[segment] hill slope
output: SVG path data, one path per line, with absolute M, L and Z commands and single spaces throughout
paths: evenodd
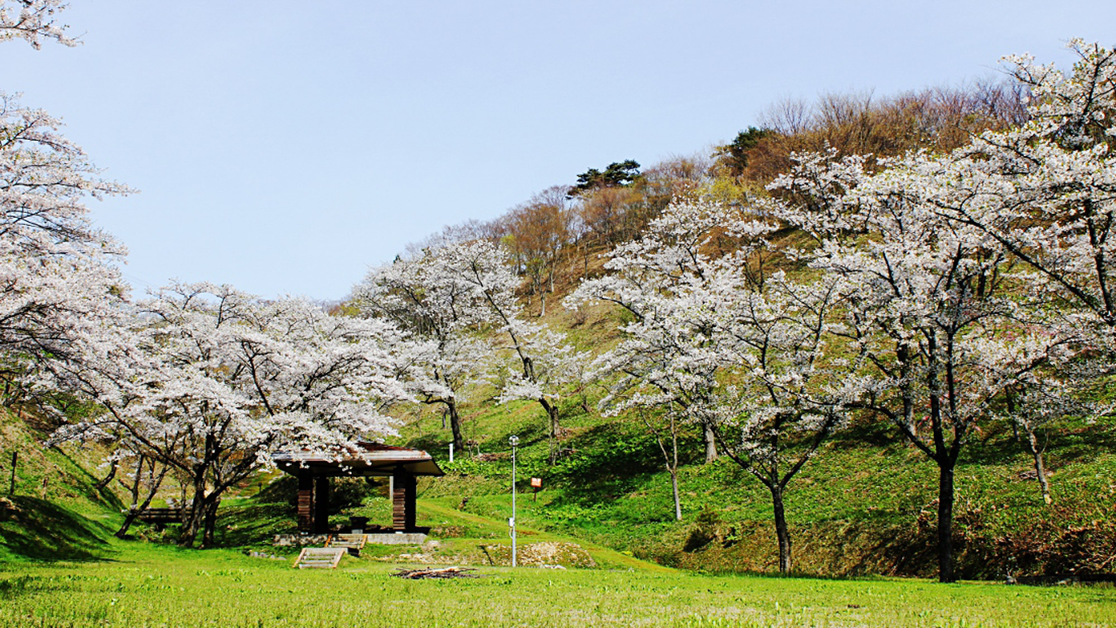
M 94 468 L 99 452 L 68 446 L 64 448 L 45 448 L 42 444 L 46 428 L 36 429 L 37 423 L 30 417 L 21 418 L 0 411 L 0 491 L 0 562 L 56 560 L 81 560 L 104 556 L 109 551 L 107 539 L 120 523 L 123 504 L 111 487 L 100 491 L 96 487 L 97 480 L 88 470 Z M 14 491 L 11 484 L 13 452 L 16 456 Z

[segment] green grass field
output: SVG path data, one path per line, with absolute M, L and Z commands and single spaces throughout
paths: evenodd
M 390 577 L 399 564 L 382 562 L 371 557 L 345 558 L 337 571 L 294 570 L 290 561 L 251 557 L 229 550 L 189 551 L 149 543 L 112 541 L 104 559 L 79 562 L 0 564 L 0 626 L 14 626 L 583 626 L 1107 626 L 1116 624 L 1116 588 L 1109 586 L 1039 588 L 981 583 L 946 585 L 910 579 L 839 580 L 706 575 L 659 569 L 555 569 L 478 567 L 479 578 L 411 581 Z

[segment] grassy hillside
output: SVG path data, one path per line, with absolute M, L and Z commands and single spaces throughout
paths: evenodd
M 727 458 L 706 465 L 697 459 L 703 450 L 695 432 L 685 445 L 691 456 L 681 475 L 684 521 L 673 521 L 669 479 L 654 441 L 636 424 L 622 420 L 606 421 L 587 414 L 575 415 L 580 407 L 569 403 L 570 454 L 554 466 L 547 465 L 541 413 L 526 403 L 507 414 L 494 407 L 471 416 L 477 431 L 492 435 L 481 444 L 482 460 L 467 458 L 443 466 L 452 471 L 447 478 L 428 480 L 422 497 L 496 519 L 510 515 L 510 462 L 506 437 L 518 432 L 526 445 L 519 450 L 520 521 L 540 528 L 571 534 L 670 566 L 717 571 L 772 571 L 778 565 L 769 494 L 761 484 Z M 957 561 L 961 577 L 995 579 L 1043 574 L 1112 573 L 1116 556 L 1116 440 L 1116 422 L 1107 420 L 1094 424 L 1068 422 L 1049 428 L 1046 452 L 1055 503 L 1043 504 L 1030 461 L 1006 426 L 992 426 L 971 443 L 957 473 Z M 795 478 L 786 498 L 797 572 L 820 575 L 880 574 L 929 576 L 935 572 L 936 467 L 882 425 L 853 428 L 831 441 Z M 545 489 L 533 500 L 526 482 L 532 476 L 543 478 Z M 419 443 L 439 453 L 434 433 L 426 430 Z
M 23 561 L 82 560 L 105 556 L 108 546 L 108 539 L 120 524 L 123 504 L 111 485 L 103 490 L 96 490 L 97 478 L 92 475 L 102 452 L 70 445 L 59 448 L 45 448 L 42 443 L 48 430 L 32 417 L 18 417 L 0 411 L 0 562 Z M 17 453 L 14 489 L 11 493 L 12 452 Z

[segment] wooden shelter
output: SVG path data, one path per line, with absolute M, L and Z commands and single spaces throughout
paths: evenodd
M 392 487 L 393 516 L 392 529 L 396 532 L 418 532 L 415 522 L 416 476 L 441 476 L 445 474 L 427 452 L 419 450 L 362 442 L 357 450 L 341 450 L 332 455 L 307 451 L 281 452 L 274 455 L 273 459 L 279 469 L 298 478 L 298 528 L 300 532 L 317 533 L 329 532 L 328 524 L 330 485 L 330 477 L 351 477 L 388 476 L 393 478 Z

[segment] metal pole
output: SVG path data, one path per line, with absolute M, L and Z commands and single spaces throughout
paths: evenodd
M 509 442 L 512 448 L 512 460 L 513 464 L 512 475 L 512 516 L 509 522 L 511 530 L 512 548 L 512 566 L 514 569 L 517 565 L 517 544 L 516 521 L 516 448 L 519 441 L 518 436 L 514 435 L 509 438 Z
M 451 442 L 449 445 L 449 462 L 454 462 L 454 444 Z
M 512 567 L 517 567 L 517 544 L 516 523 L 515 521 L 516 515 L 516 448 L 514 445 L 512 451 L 513 464 L 512 481 Z

